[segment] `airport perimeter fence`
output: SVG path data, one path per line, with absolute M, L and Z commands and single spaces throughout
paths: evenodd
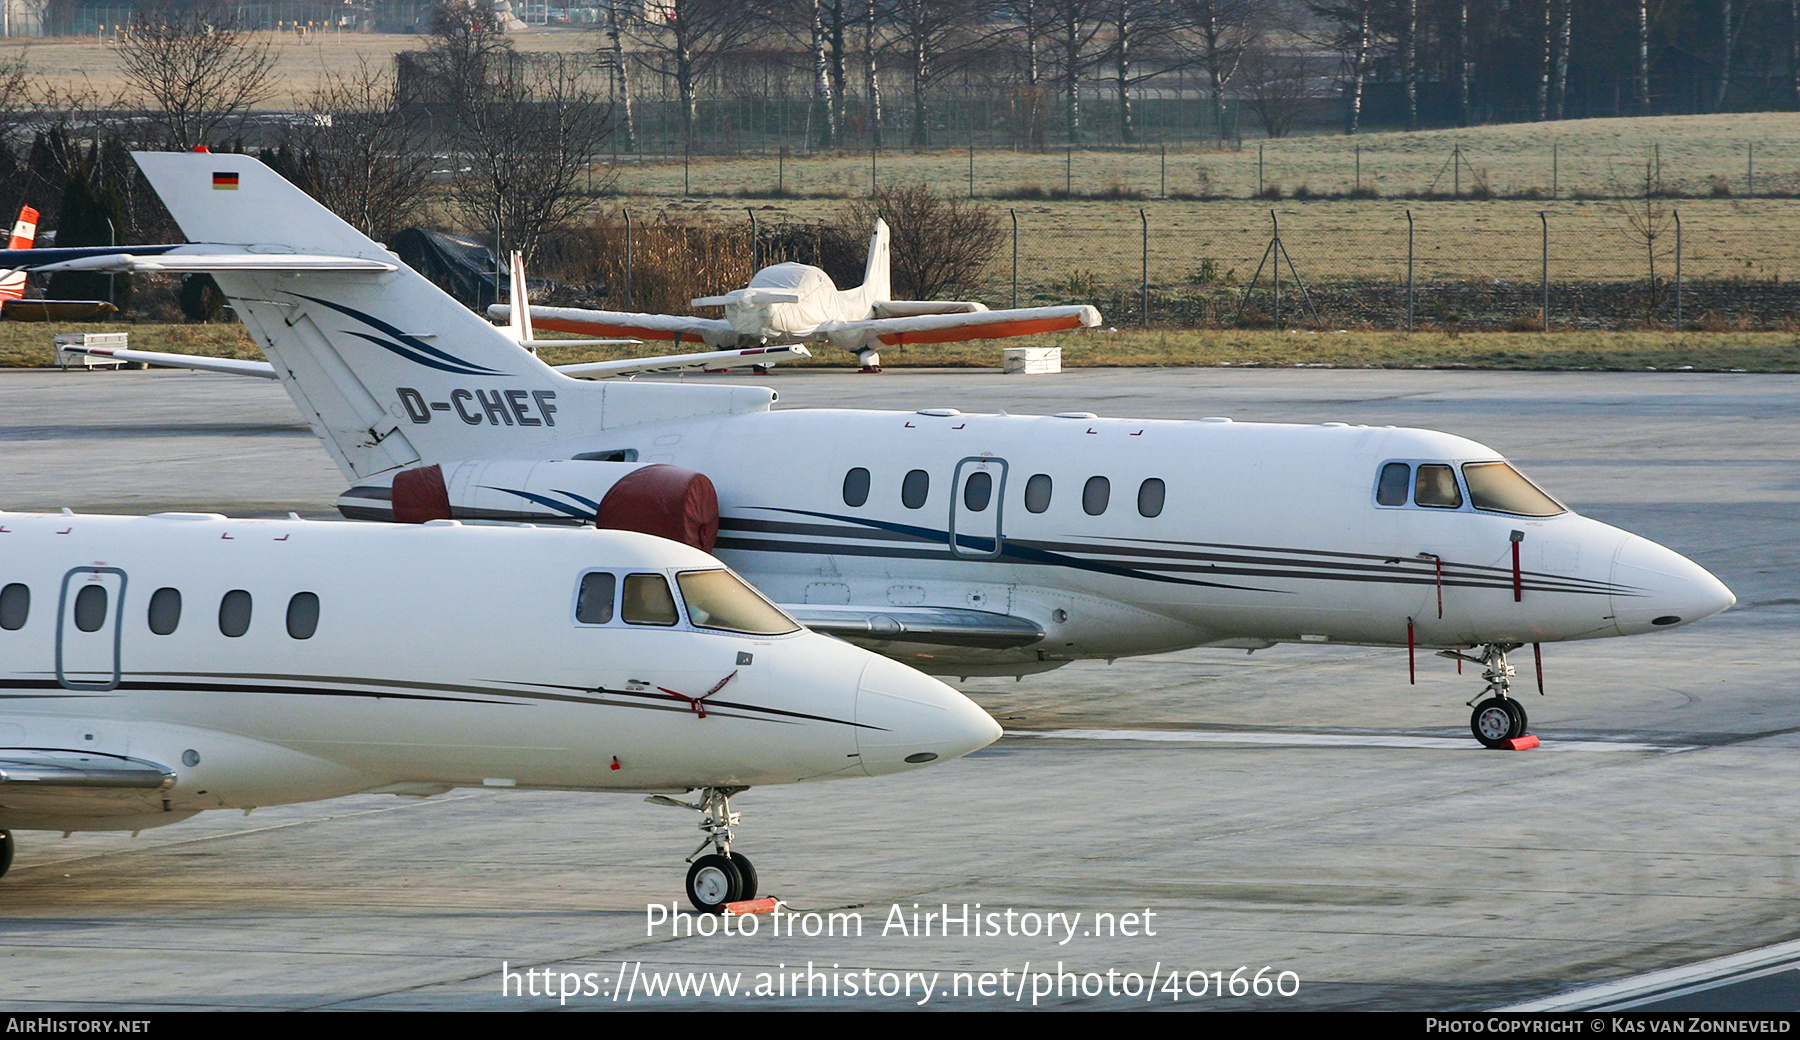
M 1800 328 L 1799 212 L 1784 226 L 1765 222 L 1729 224 L 1664 203 L 1639 201 L 1633 210 L 1575 207 L 1481 217 L 1397 209 L 1348 222 L 1328 209 L 1252 212 L 1240 203 L 1228 215 L 1193 206 L 1184 212 L 1139 210 L 1109 222 L 1071 225 L 1014 209 L 1002 220 L 1003 244 L 976 297 L 991 307 L 1086 303 L 1098 306 L 1109 326 L 1514 330 L 1565 329 L 1675 328 L 1714 331 Z
M 1561 201 L 1653 195 L 1668 198 L 1800 198 L 1800 141 L 1790 139 L 1648 142 L 1611 148 L 1575 147 L 1537 140 L 1488 149 L 1425 136 L 1387 135 L 1369 146 L 1341 136 L 1293 138 L 1222 147 L 1215 144 L 1157 142 L 1108 148 L 1068 145 L 1038 150 L 1015 148 L 989 134 L 948 134 L 952 147 L 935 151 L 867 147 L 817 152 L 800 142 L 741 149 L 709 134 L 706 147 L 686 147 L 678 134 L 661 141 L 640 137 L 638 152 L 620 151 L 624 135 L 614 132 L 605 157 L 630 191 L 647 194 L 728 197 L 849 197 L 867 194 L 877 185 L 926 183 L 944 191 L 988 200 L 1327 199 L 1436 199 Z

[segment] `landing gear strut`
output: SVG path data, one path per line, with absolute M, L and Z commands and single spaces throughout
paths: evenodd
M 732 828 L 740 823 L 741 815 L 730 810 L 730 798 L 748 787 L 703 787 L 698 802 L 686 802 L 660 795 L 647 799 L 654 803 L 690 809 L 703 814 L 699 827 L 706 836 L 689 859 L 691 866 L 687 876 L 687 894 L 691 904 L 701 912 L 719 914 L 729 903 L 756 898 L 759 881 L 758 874 L 748 858 L 731 850 Z
M 1482 677 L 1486 681 L 1485 698 L 1472 699 L 1471 731 L 1478 742 L 1489 749 L 1506 749 L 1510 740 L 1526 735 L 1528 723 L 1527 712 L 1521 703 L 1509 694 L 1510 683 L 1517 671 L 1506 660 L 1506 654 L 1523 644 L 1485 644 L 1478 648 L 1479 657 L 1457 651 L 1439 651 L 1442 656 L 1481 665 L 1483 669 Z

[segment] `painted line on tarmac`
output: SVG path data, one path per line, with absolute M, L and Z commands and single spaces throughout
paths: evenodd
M 1792 941 L 1764 948 L 1578 989 L 1557 995 L 1493 1009 L 1502 1012 L 1560 1012 L 1624 1010 L 1736 984 L 1800 967 L 1800 941 Z
M 1076 740 L 1158 742 L 1165 743 L 1225 744 L 1300 747 L 1358 747 L 1474 751 L 1486 751 L 1469 736 L 1444 737 L 1373 734 L 1348 734 L 1293 732 L 1068 729 L 1060 730 L 1009 730 L 1005 733 L 1008 737 Z M 1567 740 L 1550 739 L 1542 742 L 1537 750 L 1553 752 L 1607 752 L 1672 753 L 1699 749 L 1703 745 L 1654 743 L 1633 741 Z

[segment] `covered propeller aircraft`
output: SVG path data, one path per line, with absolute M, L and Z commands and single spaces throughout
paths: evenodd
M 463 526 L 451 520 L 417 527 L 167 514 L 139 518 L 67 514 L 61 516 L 0 513 L 0 874 L 13 858 L 12 830 L 135 830 L 175 823 L 208 809 L 262 807 L 372 792 L 425 797 L 463 786 L 640 793 L 700 812 L 704 837 L 688 875 L 689 900 L 708 912 L 756 895 L 757 872 L 732 845 L 731 797 L 754 785 L 884 775 L 966 755 L 1001 735 L 992 718 L 958 692 L 905 666 L 802 628 L 706 553 L 641 533 Z
M 352 486 L 338 501 L 348 517 L 416 522 L 445 518 L 530 521 L 669 531 L 718 554 L 804 623 L 940 675 L 1026 675 L 1068 663 L 1205 646 L 1257 649 L 1286 642 L 1425 648 L 1480 665 L 1485 687 L 1472 701 L 1471 730 L 1484 745 L 1506 748 L 1527 735 L 1508 654 L 1524 646 L 1671 630 L 1728 609 L 1735 597 L 1719 580 L 1676 552 L 1573 512 L 1484 445 L 1443 432 L 1385 427 L 1105 419 L 1075 411 L 1045 416 L 916 411 L 774 409 L 775 391 L 752 386 L 582 382 L 556 372 L 263 166 L 242 155 L 139 154 L 139 165 L 193 244 L 141 258 L 142 246 L 81 260 L 126 268 L 176 262 L 209 268 Z M 224 175 L 243 188 L 221 199 L 207 186 Z
M 117 312 L 117 307 L 109 301 L 81 300 L 24 299 L 27 275 L 23 268 L 12 268 L 0 273 L 0 319 L 31 322 L 62 321 L 89 321 Z M 23 206 L 9 236 L 7 251 L 30 250 L 35 242 L 39 212 L 29 206 Z
M 530 307 L 531 322 L 542 329 L 595 336 L 629 336 L 647 340 L 702 341 L 714 347 L 829 343 L 857 354 L 865 371 L 879 371 L 881 347 L 1015 337 L 1098 326 L 1102 319 L 1096 307 L 1081 305 L 990 310 L 976 301 L 903 301 L 891 299 L 889 227 L 879 218 L 871 239 L 864 279 L 860 287 L 839 290 L 823 269 L 787 261 L 757 270 L 747 287 L 716 296 L 693 299 L 693 307 L 723 306 L 723 319 L 537 306 Z M 488 311 L 495 320 L 511 321 L 513 307 L 497 304 Z

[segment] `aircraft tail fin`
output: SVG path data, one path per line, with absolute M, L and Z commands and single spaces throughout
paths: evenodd
M 267 254 L 269 265 L 209 266 L 217 283 L 338 465 L 351 480 L 419 462 L 434 463 L 512 453 L 570 437 L 573 429 L 591 431 L 687 416 L 766 408 L 773 394 L 763 388 L 595 384 L 557 374 L 508 334 L 455 300 L 299 189 L 250 156 L 231 153 L 134 153 L 146 177 L 196 251 Z M 299 263 L 311 256 L 332 260 L 326 268 Z
M 871 238 L 863 285 L 864 290 L 868 292 L 871 303 L 892 299 L 890 260 L 890 230 L 884 219 L 878 218 Z
M 7 248 L 13 250 L 33 248 L 39 215 L 38 211 L 28 206 L 22 206 L 17 221 L 13 227 Z M 18 300 L 23 298 L 26 282 L 26 272 L 18 271 L 0 277 L 0 299 Z

